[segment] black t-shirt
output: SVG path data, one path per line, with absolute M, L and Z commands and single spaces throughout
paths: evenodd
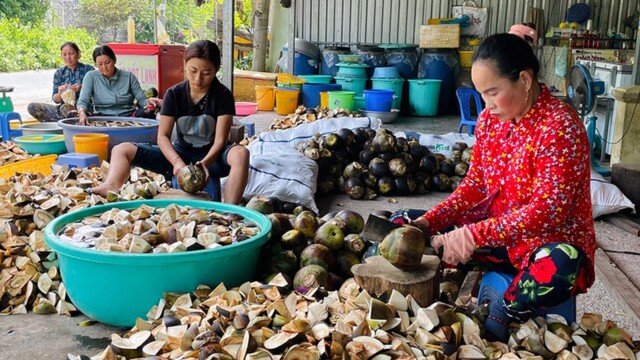
M 232 92 L 215 78 L 207 94 L 196 104 L 191 103 L 188 80 L 178 83 L 167 90 L 164 96 L 160 114 L 172 117 L 176 120 L 176 143 L 183 148 L 210 148 L 215 140 L 215 130 L 218 117 L 224 115 L 235 115 L 235 104 Z

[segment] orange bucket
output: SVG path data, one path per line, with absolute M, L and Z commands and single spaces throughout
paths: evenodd
M 320 106 L 323 107 L 328 107 L 328 92 L 321 92 L 319 93 L 320 99 Z
M 262 111 L 273 111 L 275 103 L 275 96 L 274 92 L 275 86 L 255 86 L 256 96 L 257 110 Z
M 281 115 L 287 115 L 292 113 L 297 109 L 300 90 L 296 88 L 288 88 L 276 87 L 275 91 L 276 103 L 276 114 Z
M 80 153 L 85 153 L 94 154 L 98 155 L 100 163 L 108 159 L 109 135 L 105 134 L 95 133 L 85 133 L 83 134 L 77 134 L 73 136 L 73 140 L 75 147 L 75 152 Z

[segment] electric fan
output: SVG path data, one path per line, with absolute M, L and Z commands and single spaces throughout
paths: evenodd
M 571 67 L 568 78 L 567 87 L 567 92 L 569 103 L 578 113 L 585 124 L 589 141 L 591 148 L 591 163 L 594 170 L 603 176 L 610 176 L 611 172 L 597 164 L 593 151 L 595 139 L 596 123 L 597 117 L 592 114 L 588 116 L 593 110 L 596 103 L 596 96 L 604 93 L 604 82 L 600 80 L 593 80 L 589 72 L 583 64 L 578 64 Z M 602 151 L 605 151 L 603 147 Z

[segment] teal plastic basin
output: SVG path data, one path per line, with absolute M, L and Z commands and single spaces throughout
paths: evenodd
M 333 78 L 333 76 L 329 75 L 299 75 L 297 76 L 305 80 L 307 84 L 330 84 L 330 83 Z
M 43 155 L 54 154 L 62 154 L 67 152 L 64 136 L 55 134 L 51 135 L 34 135 L 17 137 L 13 139 L 19 146 L 30 154 L 39 154 Z
M 115 326 L 133 326 L 137 317 L 144 318 L 153 305 L 158 303 L 165 291 L 188 292 L 195 290 L 197 285 L 204 284 L 214 287 L 223 282 L 228 289 L 254 279 L 260 248 L 268 240 L 272 224 L 263 214 L 238 206 L 208 201 L 184 200 L 140 200 L 96 206 L 63 215 L 50 222 L 45 229 L 45 243 L 57 253 L 60 271 L 69 297 L 75 306 L 86 315 L 100 322 Z M 132 210 L 144 204 L 155 207 L 165 207 L 171 204 L 216 210 L 220 212 L 234 212 L 256 222 L 261 229 L 259 234 L 245 241 L 212 249 L 170 254 L 138 254 L 105 252 L 77 247 L 60 240 L 57 234 L 69 223 L 116 208 Z

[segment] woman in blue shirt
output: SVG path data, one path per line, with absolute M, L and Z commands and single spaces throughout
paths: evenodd
M 187 163 L 194 163 L 205 171 L 207 181 L 210 175 L 218 178 L 228 176 L 222 198 L 225 203 L 237 204 L 241 201 L 248 178 L 249 152 L 244 146 L 228 143 L 229 134 L 235 112 L 234 98 L 230 90 L 220 83 L 216 76 L 220 63 L 220 50 L 216 44 L 208 40 L 198 40 L 187 47 L 184 56 L 187 80 L 180 82 L 167 90 L 161 110 L 157 146 L 132 143 L 122 143 L 114 147 L 111 153 L 111 162 L 107 178 L 104 183 L 92 189 L 94 193 L 104 196 L 110 191 L 117 191 L 128 178 L 131 166 L 138 166 L 162 174 L 168 179 L 177 174 Z M 175 142 L 171 140 L 174 127 L 176 134 Z
M 77 44 L 73 42 L 65 42 L 60 49 L 62 58 L 65 65 L 54 72 L 53 81 L 53 88 L 52 99 L 55 104 L 36 102 L 30 103 L 27 110 L 31 116 L 40 121 L 47 122 L 51 122 L 66 118 L 70 116 L 75 116 L 75 107 L 71 104 L 63 106 L 64 102 L 61 94 L 66 90 L 70 88 L 74 91 L 74 100 L 78 98 L 84 77 L 87 73 L 94 70 L 93 66 L 78 62 L 81 56 L 80 50 Z
M 160 108 L 162 101 L 157 98 L 147 98 L 137 79 L 133 73 L 116 68 L 116 55 L 109 46 L 103 45 L 93 50 L 93 57 L 97 71 L 91 71 L 85 76 L 77 105 L 79 121 L 78 125 L 87 125 L 88 115 L 124 117 L 134 116 L 136 117 L 155 118 L 155 110 Z M 134 99 L 137 100 L 138 108 L 134 104 Z M 93 110 L 89 107 L 93 102 Z

